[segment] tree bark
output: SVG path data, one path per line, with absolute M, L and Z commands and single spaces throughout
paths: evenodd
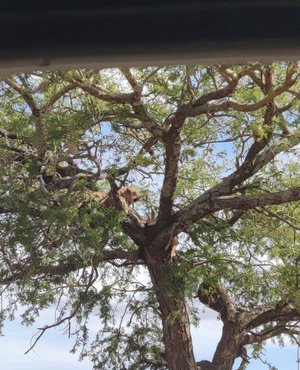
M 190 327 L 187 307 L 185 303 L 184 297 L 180 292 L 183 286 L 183 278 L 172 277 L 171 267 L 167 262 L 154 260 L 150 255 L 146 260 L 147 265 L 156 293 L 159 304 L 161 314 L 163 329 L 163 336 L 165 347 L 167 364 L 170 370 L 196 370 L 197 368 L 194 356 L 190 331 Z
M 213 370 L 231 370 L 233 366 L 235 359 L 240 356 L 241 349 L 244 336 L 244 332 L 237 327 L 237 323 L 226 321 L 223 326 L 222 336 L 219 342 L 212 361 Z

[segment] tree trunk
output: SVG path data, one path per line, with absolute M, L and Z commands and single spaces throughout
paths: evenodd
M 154 261 L 150 256 L 151 262 L 147 261 L 147 265 L 149 270 L 152 282 L 156 291 L 157 298 L 159 303 L 162 320 L 163 330 L 163 337 L 165 346 L 167 363 L 170 370 L 196 370 L 197 368 L 193 352 L 188 313 L 183 294 L 180 294 L 180 290 L 183 286 L 183 279 L 177 277 L 172 279 L 171 266 L 166 262 L 162 262 Z
M 222 336 L 219 342 L 212 361 L 213 369 L 216 370 L 231 370 L 233 366 L 235 360 L 240 354 L 242 346 L 242 340 L 245 334 L 238 328 L 236 323 L 226 321 L 223 326 Z

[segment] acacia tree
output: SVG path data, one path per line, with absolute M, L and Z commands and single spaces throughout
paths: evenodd
M 269 65 L 254 63 L 241 65 L 187 66 L 58 72 L 22 74 L 5 77 L 1 83 L 1 125 L 0 136 L 1 186 L 0 209 L 1 213 L 0 276 L 3 300 L 2 320 L 22 311 L 24 324 L 32 324 L 42 309 L 55 306 L 56 318 L 40 329 L 32 348 L 47 329 L 61 325 L 76 338 L 73 350 L 80 350 L 81 357 L 90 356 L 96 369 L 112 369 L 231 370 L 236 358 L 241 357 L 239 369 L 245 369 L 251 356 L 258 356 L 266 339 L 289 337 L 296 343 L 300 322 L 298 279 L 300 212 L 299 117 L 299 66 L 295 63 L 282 62 Z M 189 322 L 198 322 L 197 301 L 216 311 L 223 323 L 223 332 L 212 361 L 194 358 Z M 126 213 L 118 191 L 122 187 L 136 187 L 143 195 L 133 210 Z M 103 208 L 95 195 L 100 191 L 108 191 L 115 201 L 115 205 Z M 90 337 L 89 320 L 91 316 L 99 320 L 99 331 L 95 338 Z

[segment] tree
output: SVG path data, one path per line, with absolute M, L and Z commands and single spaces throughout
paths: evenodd
M 0 132 L 1 190 L 0 206 L 1 216 L 0 276 L 4 305 L 1 318 L 14 317 L 16 310 L 24 310 L 22 316 L 25 324 L 32 324 L 40 311 L 56 304 L 56 320 L 41 328 L 31 349 L 47 329 L 61 325 L 76 338 L 73 350 L 80 350 L 81 356 L 90 356 L 96 369 L 112 369 L 231 370 L 236 358 L 241 358 L 239 369 L 245 369 L 251 357 L 258 356 L 266 339 L 290 337 L 295 344 L 299 334 L 299 293 L 300 167 L 298 159 L 300 138 L 299 67 L 296 63 L 281 62 L 268 65 L 254 63 L 232 66 L 222 65 L 133 68 L 21 74 L 5 77 L 1 83 L 1 128 Z M 189 322 L 198 322 L 197 301 L 216 311 L 223 323 L 223 333 L 211 362 L 194 358 Z M 121 195 L 120 190 L 134 187 L 143 195 L 135 207 Z M 90 338 L 88 322 L 91 315 L 99 319 L 99 332 L 95 338 Z M 107 192 L 110 202 L 109 206 L 103 204 L 103 192 Z

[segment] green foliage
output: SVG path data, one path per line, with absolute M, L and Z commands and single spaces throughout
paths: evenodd
M 80 351 L 82 357 L 91 357 L 96 369 L 119 369 L 126 366 L 131 369 L 168 369 L 164 352 L 160 309 L 157 299 L 157 290 L 145 265 L 145 250 L 135 242 L 137 235 L 126 233 L 133 222 L 118 206 L 103 206 L 93 192 L 108 192 L 112 185 L 134 187 L 141 191 L 143 197 L 133 208 L 146 220 L 158 204 L 166 170 L 166 146 L 164 141 L 180 121 L 181 113 L 197 107 L 198 112 L 186 116 L 181 130 L 178 167 L 174 173 L 173 213 L 167 222 L 173 222 L 174 213 L 190 205 L 209 189 L 213 189 L 229 175 L 239 171 L 254 143 L 268 141 L 255 154 L 263 156 L 269 148 L 280 153 L 227 193 L 225 197 L 256 196 L 300 186 L 299 147 L 299 101 L 293 97 L 300 88 L 299 81 L 295 80 L 293 87 L 262 104 L 266 94 L 257 79 L 264 85 L 269 67 L 272 74 L 273 91 L 285 83 L 289 64 L 283 62 L 265 66 L 241 65 L 231 66 L 230 73 L 226 72 L 228 66 L 183 66 L 132 68 L 130 72 L 138 86 L 126 79 L 127 70 L 84 70 L 14 75 L 0 83 L 0 280 L 5 287 L 1 293 L 8 305 L 0 311 L 0 323 L 20 312 L 24 324 L 32 325 L 42 310 L 57 306 L 57 323 L 69 325 L 69 331 L 76 339 L 73 351 Z M 167 297 L 174 302 L 188 302 L 192 313 L 192 304 L 201 284 L 205 284 L 211 296 L 220 282 L 226 287 L 234 303 L 242 310 L 249 310 L 260 305 L 269 304 L 274 308 L 279 301 L 291 302 L 300 310 L 299 287 L 296 283 L 298 274 L 300 209 L 298 201 L 285 204 L 247 209 L 231 224 L 238 211 L 234 207 L 209 212 L 187 224 L 180 235 L 176 255 L 172 261 L 165 259 L 163 285 Z M 246 71 L 251 66 L 254 74 L 245 73 L 231 92 L 224 96 L 223 91 L 235 75 Z M 270 103 L 278 106 L 271 125 L 264 119 Z M 169 323 L 187 319 L 176 307 L 169 316 Z M 149 247 L 156 239 L 151 233 L 150 225 L 141 230 Z M 229 102 L 239 104 L 240 108 L 231 107 L 217 110 Z M 128 259 L 111 257 L 121 251 L 128 254 Z M 254 344 L 254 356 L 261 354 L 261 344 Z M 98 334 L 93 335 L 94 319 L 97 319 Z M 21 86 L 21 92 L 12 87 L 10 80 Z M 209 98 L 217 89 L 221 91 L 220 97 Z M 245 168 L 251 167 L 257 158 L 252 158 Z M 251 106 L 258 102 L 262 105 L 256 109 Z M 202 97 L 208 98 L 197 106 Z M 200 317 L 194 311 L 196 322 Z M 32 108 L 32 100 L 38 113 Z

